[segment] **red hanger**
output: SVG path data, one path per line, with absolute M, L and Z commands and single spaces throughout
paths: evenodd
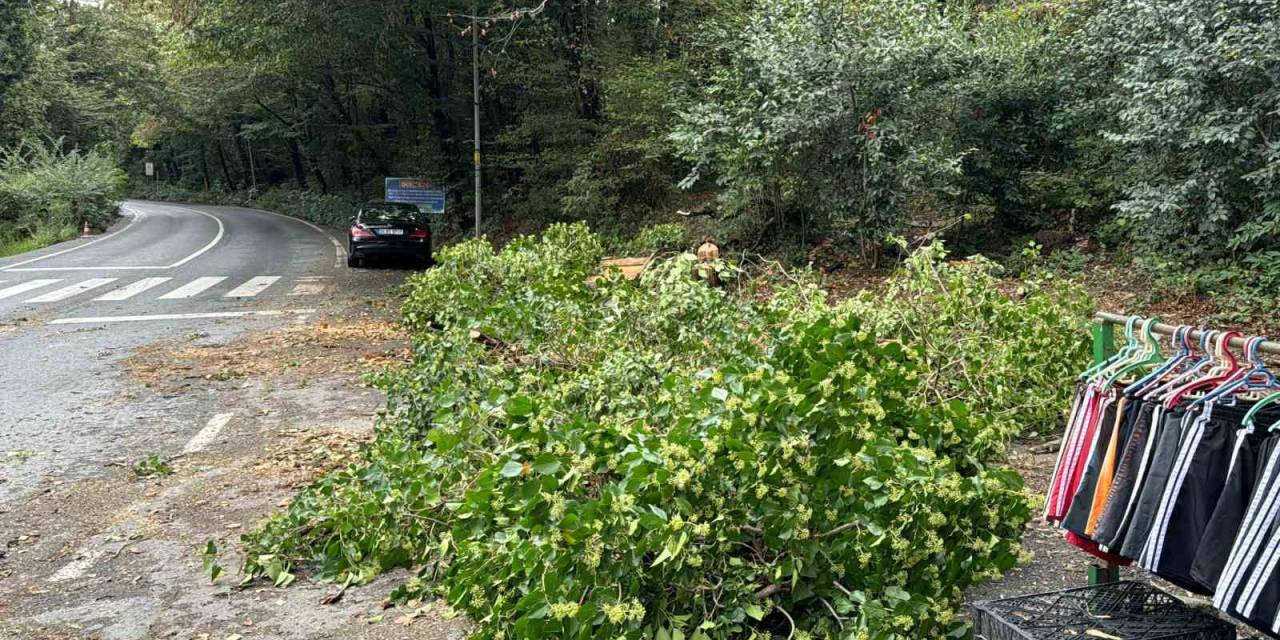
M 1186 384 L 1173 392 L 1166 403 L 1166 408 L 1173 409 L 1188 393 L 1198 390 L 1219 385 L 1233 377 L 1241 368 L 1236 358 L 1229 350 L 1230 341 L 1234 338 L 1244 336 L 1240 331 L 1229 331 L 1220 335 L 1216 352 L 1218 359 L 1226 364 L 1226 369 L 1223 373 L 1195 380 Z

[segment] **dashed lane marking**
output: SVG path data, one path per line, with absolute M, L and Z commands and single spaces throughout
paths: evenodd
M 160 314 L 120 316 L 79 317 L 63 318 L 50 321 L 48 325 L 97 324 L 155 321 L 166 321 L 255 317 L 261 316 L 302 315 L 315 313 L 316 309 L 294 309 L 292 310 L 276 310 L 242 311 L 195 313 L 179 314 Z
M 280 276 L 256 276 L 237 287 L 226 293 L 224 297 L 236 297 L 243 298 L 256 296 L 280 279 Z
M 142 279 L 103 295 L 94 299 L 97 301 L 123 301 L 162 284 L 173 279 L 168 277 L 154 277 Z
M 204 428 L 201 429 L 187 444 L 182 451 L 183 454 L 189 454 L 199 452 L 203 450 L 211 444 L 234 415 L 232 412 L 217 414 L 211 417 Z
M 115 281 L 117 278 L 93 278 L 61 288 L 26 301 L 28 303 L 40 303 L 60 301 L 105 285 Z
M 76 559 L 69 562 L 48 578 L 48 582 L 62 582 L 83 577 L 99 558 L 105 555 L 106 550 L 86 550 Z
M 309 281 L 305 282 L 300 282 L 290 291 L 289 296 L 299 296 L 316 295 L 322 293 L 328 285 L 326 283 L 318 281 Z
M 11 297 L 46 286 L 60 282 L 60 279 L 37 279 L 11 286 L 4 289 L 0 289 L 0 300 Z
M 161 296 L 158 298 L 163 300 L 170 299 L 183 299 L 190 298 L 216 285 L 226 279 L 226 277 L 200 277 Z

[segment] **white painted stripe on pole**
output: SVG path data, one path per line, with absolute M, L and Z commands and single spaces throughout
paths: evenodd
M 288 295 L 293 296 L 299 296 L 316 295 L 322 293 L 328 285 L 322 282 L 299 282 L 291 291 Z
M 11 297 L 46 286 L 62 281 L 59 279 L 37 279 L 11 286 L 4 289 L 0 289 L 0 300 Z
M 160 314 L 120 316 L 81 317 L 63 318 L 50 321 L 48 325 L 97 324 L 154 321 L 165 321 L 254 317 L 261 316 L 302 315 L 314 313 L 316 309 L 296 309 L 292 310 L 270 310 L 215 312 L 179 314 Z
M 215 414 L 207 423 L 205 427 L 198 432 L 187 444 L 182 451 L 183 454 L 189 454 L 201 451 L 211 444 L 234 415 L 232 412 Z
M 280 279 L 280 276 L 256 276 L 225 294 L 224 297 L 254 297 Z
M 65 287 L 31 299 L 26 303 L 40 303 L 60 301 L 105 285 L 118 280 L 115 278 L 93 278 L 74 284 Z
M 138 294 L 160 285 L 172 279 L 168 277 L 154 277 L 142 279 L 103 295 L 94 299 L 97 301 L 119 301 L 126 300 Z
M 184 299 L 193 297 L 221 282 L 227 277 L 200 277 L 176 289 L 159 297 L 159 299 Z

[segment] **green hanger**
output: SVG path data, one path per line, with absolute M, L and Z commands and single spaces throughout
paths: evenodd
M 1254 428 L 1254 424 L 1257 414 L 1266 406 L 1280 402 L 1280 390 L 1267 396 L 1260 400 L 1247 412 L 1242 421 L 1242 426 L 1248 429 L 1251 433 Z
M 1159 341 L 1154 334 L 1153 328 L 1159 319 L 1153 317 L 1146 320 L 1143 325 L 1142 336 L 1145 342 L 1141 351 L 1135 354 L 1131 361 L 1126 364 L 1121 365 L 1107 377 L 1104 383 L 1104 387 L 1109 387 L 1122 376 L 1130 372 L 1145 366 L 1157 366 L 1166 360 L 1160 350 Z
M 1113 364 L 1123 359 L 1127 359 L 1132 350 L 1139 345 L 1134 330 L 1136 323 L 1140 320 L 1140 316 L 1130 316 L 1126 322 L 1124 332 L 1128 343 L 1109 358 L 1092 366 L 1080 375 L 1082 380 L 1086 380 L 1098 374 L 1107 369 Z

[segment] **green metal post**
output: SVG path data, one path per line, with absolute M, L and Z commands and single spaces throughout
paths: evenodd
M 1116 352 L 1114 341 L 1114 324 L 1104 320 L 1099 320 L 1093 324 L 1093 345 L 1094 365 L 1100 364 Z

